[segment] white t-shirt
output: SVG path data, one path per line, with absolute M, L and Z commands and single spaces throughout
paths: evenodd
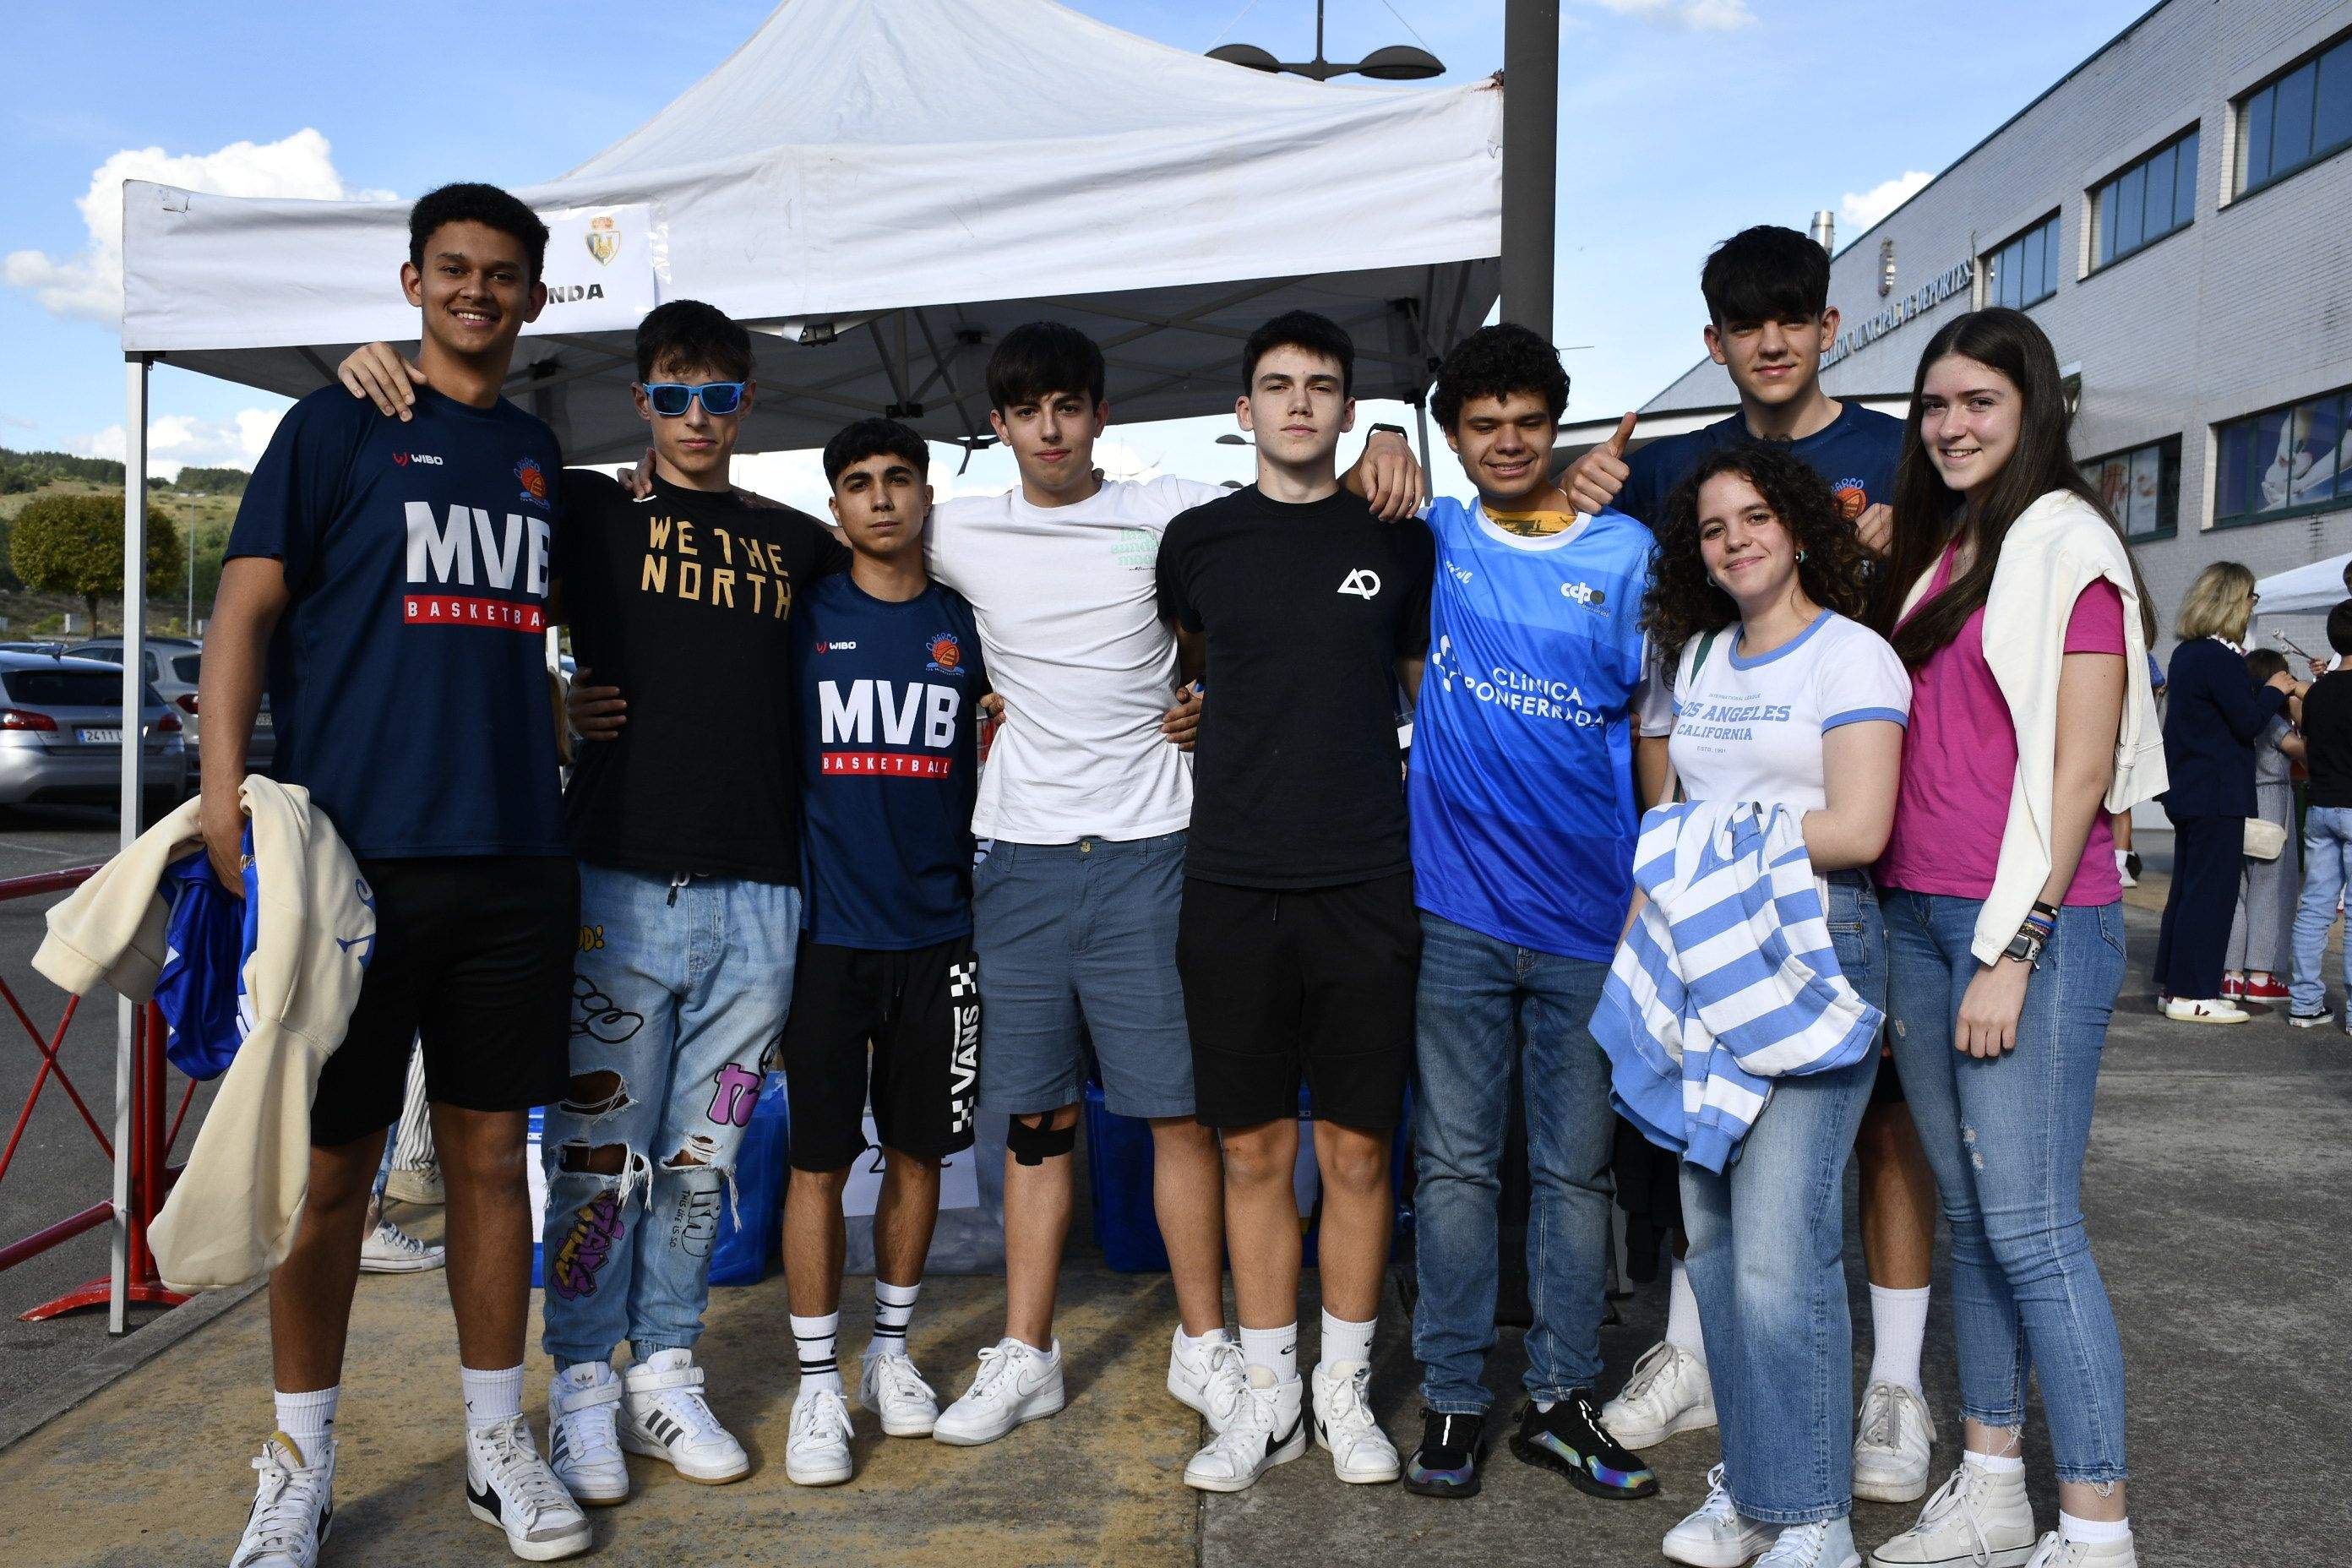
M 1887 641 L 1849 618 L 1824 609 L 1799 637 L 1764 655 L 1745 658 L 1738 653 L 1739 626 L 1728 626 L 1713 638 L 1704 668 L 1694 668 L 1702 638 L 1693 637 L 1682 655 L 1674 690 L 1675 721 L 1668 752 L 1687 799 L 1695 801 L 1741 800 L 1784 805 L 1801 813 L 1826 807 L 1822 739 L 1830 730 L 1858 721 L 1886 721 L 1907 725 L 1911 687 L 1907 673 Z
M 927 529 L 931 577 L 963 595 L 974 607 L 990 677 L 1008 712 L 981 776 L 972 826 L 976 836 L 1032 844 L 1066 844 L 1086 836 L 1134 839 L 1182 830 L 1189 826 L 1192 802 L 1191 760 L 1160 734 L 1160 719 L 1173 700 L 1178 661 L 1173 630 L 1159 616 L 1154 569 L 1161 534 L 1175 515 L 1225 495 L 1220 487 L 1163 476 L 1146 481 L 1107 481 L 1087 500 L 1057 508 L 1033 507 L 1015 489 L 1002 496 L 952 499 L 934 506 Z

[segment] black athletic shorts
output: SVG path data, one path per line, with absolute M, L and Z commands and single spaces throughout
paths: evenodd
M 558 1100 L 568 1085 L 572 963 L 579 940 L 579 880 L 576 862 L 568 857 L 378 858 L 360 862 L 373 900 L 378 931 L 344 1041 L 325 1064 L 311 1107 L 311 1142 L 318 1147 L 336 1147 L 392 1126 L 402 1113 L 411 1048 L 421 1042 L 427 1100 L 477 1111 L 522 1110 Z
M 850 1166 L 866 1148 L 863 1123 L 869 1095 L 880 1144 L 913 1158 L 936 1161 L 973 1145 L 982 1005 L 973 946 L 968 935 L 941 944 L 907 951 L 868 950 L 802 941 L 798 951 L 792 1007 L 782 1044 L 790 1123 L 790 1162 L 794 1169 L 823 1173 Z
M 1410 871 L 1360 883 L 1292 891 L 1246 888 L 1187 877 L 1180 912 L 1176 957 L 1192 1040 L 1198 1122 L 1208 1127 L 1234 1130 L 1296 1116 L 1302 1075 L 1311 1092 L 1314 1117 L 1370 1132 L 1396 1128 L 1412 1061 L 1421 928 Z

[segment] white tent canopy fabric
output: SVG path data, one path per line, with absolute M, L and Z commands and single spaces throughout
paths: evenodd
M 988 431 L 981 374 L 989 345 L 1010 326 L 1043 316 L 1072 321 L 1105 344 L 1115 417 L 1127 422 L 1230 409 L 1240 340 L 1267 316 L 1297 306 L 1325 310 L 1356 334 L 1360 396 L 1418 397 L 1438 356 L 1485 317 L 1499 286 L 1501 90 L 1495 80 L 1443 89 L 1337 86 L 1258 73 L 1131 37 L 1045 0 L 785 0 L 744 46 L 652 121 L 559 180 L 517 191 L 551 222 L 551 305 L 520 346 L 509 392 L 553 425 L 572 461 L 634 455 L 644 433 L 626 395 L 635 321 L 656 300 L 699 298 L 759 328 L 760 402 L 742 436 L 746 451 L 814 446 L 860 414 L 892 412 L 937 440 L 979 441 Z M 295 396 L 321 384 L 350 344 L 416 332 L 394 276 L 406 253 L 405 204 L 233 199 L 134 181 L 125 185 L 125 352 Z
M 2352 564 L 2352 553 L 2340 554 L 2262 578 L 2254 585 L 2261 601 L 2255 609 L 2258 616 L 2324 613 L 2348 597 L 2344 576 L 2347 564 Z

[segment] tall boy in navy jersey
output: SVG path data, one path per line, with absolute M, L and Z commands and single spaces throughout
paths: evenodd
M 1416 1042 L 1417 1273 L 1414 1351 L 1423 1368 L 1423 1435 L 1403 1474 L 1409 1490 L 1442 1498 L 1478 1492 L 1497 1282 L 1497 1200 L 1515 1056 L 1522 1065 L 1532 1193 L 1528 1268 L 1534 1321 L 1514 1453 L 1605 1499 L 1649 1496 L 1655 1479 L 1612 1438 L 1597 1408 L 1613 1120 L 1607 1063 L 1588 1027 L 1633 898 L 1632 855 L 1639 821 L 1636 777 L 1664 778 L 1663 743 L 1635 738 L 1668 727 L 1659 682 L 1650 680 L 1640 613 L 1654 546 L 1648 529 L 1617 511 L 1572 510 L 1549 479 L 1550 441 L 1569 388 L 1555 350 L 1534 331 L 1507 323 L 1476 331 L 1447 357 L 1437 377 L 1433 410 L 1479 493 L 1472 504 L 1440 499 L 1426 512 L 1438 560 L 1409 783 L 1421 946 Z
M 201 819 L 208 853 L 226 887 L 239 888 L 241 763 L 265 685 L 278 727 L 278 777 L 303 788 L 361 862 L 379 924 L 347 1035 L 323 1068 L 310 1110 L 312 1152 L 301 1226 L 269 1289 L 278 1427 L 255 1465 L 262 1479 L 233 1568 L 312 1568 L 332 1513 L 333 1420 L 364 1215 L 386 1128 L 400 1115 L 412 1043 L 419 1037 L 447 1194 L 448 1285 L 457 1321 L 466 1419 L 467 1506 L 531 1561 L 570 1556 L 590 1545 L 587 1522 L 535 1447 L 520 1404 L 531 1242 L 524 1155 L 527 1109 L 562 1092 L 579 881 L 565 847 L 544 657 L 561 457 L 551 430 L 499 397 L 518 331 L 541 309 L 545 228 L 526 205 L 492 186 L 457 184 L 429 194 L 413 207 L 403 289 L 421 314 L 425 378 L 412 421 L 390 422 L 331 386 L 299 402 L 274 435 L 240 505 L 215 605 L 200 696 L 221 742 L 205 754 Z
M 1835 341 L 1840 313 L 1827 303 L 1830 261 L 1820 245 L 1790 228 L 1759 225 L 1722 242 L 1706 261 L 1700 282 L 1710 317 L 1703 335 L 1709 354 L 1727 371 L 1740 399 L 1740 412 L 1693 433 L 1654 441 L 1625 457 L 1635 417 L 1629 414 L 1611 439 L 1580 458 L 1563 481 L 1580 509 L 1611 505 L 1647 522 L 1655 520 L 1671 492 L 1706 453 L 1748 438 L 1783 443 L 1822 475 L 1869 549 L 1884 550 L 1904 426 L 1895 417 L 1827 397 L 1819 381 L 1822 357 Z M 1863 1240 L 1872 1294 L 1874 1361 L 1856 1427 L 1854 1495 L 1879 1501 L 1913 1501 L 1927 1491 L 1933 1428 L 1920 1383 L 1937 1203 L 1934 1184 L 1888 1049 L 1857 1140 Z M 1640 1359 L 1632 1381 L 1605 1411 L 1612 1430 L 1633 1447 L 1645 1447 L 1675 1433 L 1714 1425 L 1712 1392 L 1695 1299 L 1679 1259 L 1675 1260 L 1666 1338 Z

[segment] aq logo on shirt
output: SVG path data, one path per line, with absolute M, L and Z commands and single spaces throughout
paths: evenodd
M 1368 569 L 1359 568 L 1350 572 L 1337 591 L 1339 595 L 1349 595 L 1360 597 L 1368 601 L 1378 595 L 1381 588 L 1381 581 L 1377 573 Z

